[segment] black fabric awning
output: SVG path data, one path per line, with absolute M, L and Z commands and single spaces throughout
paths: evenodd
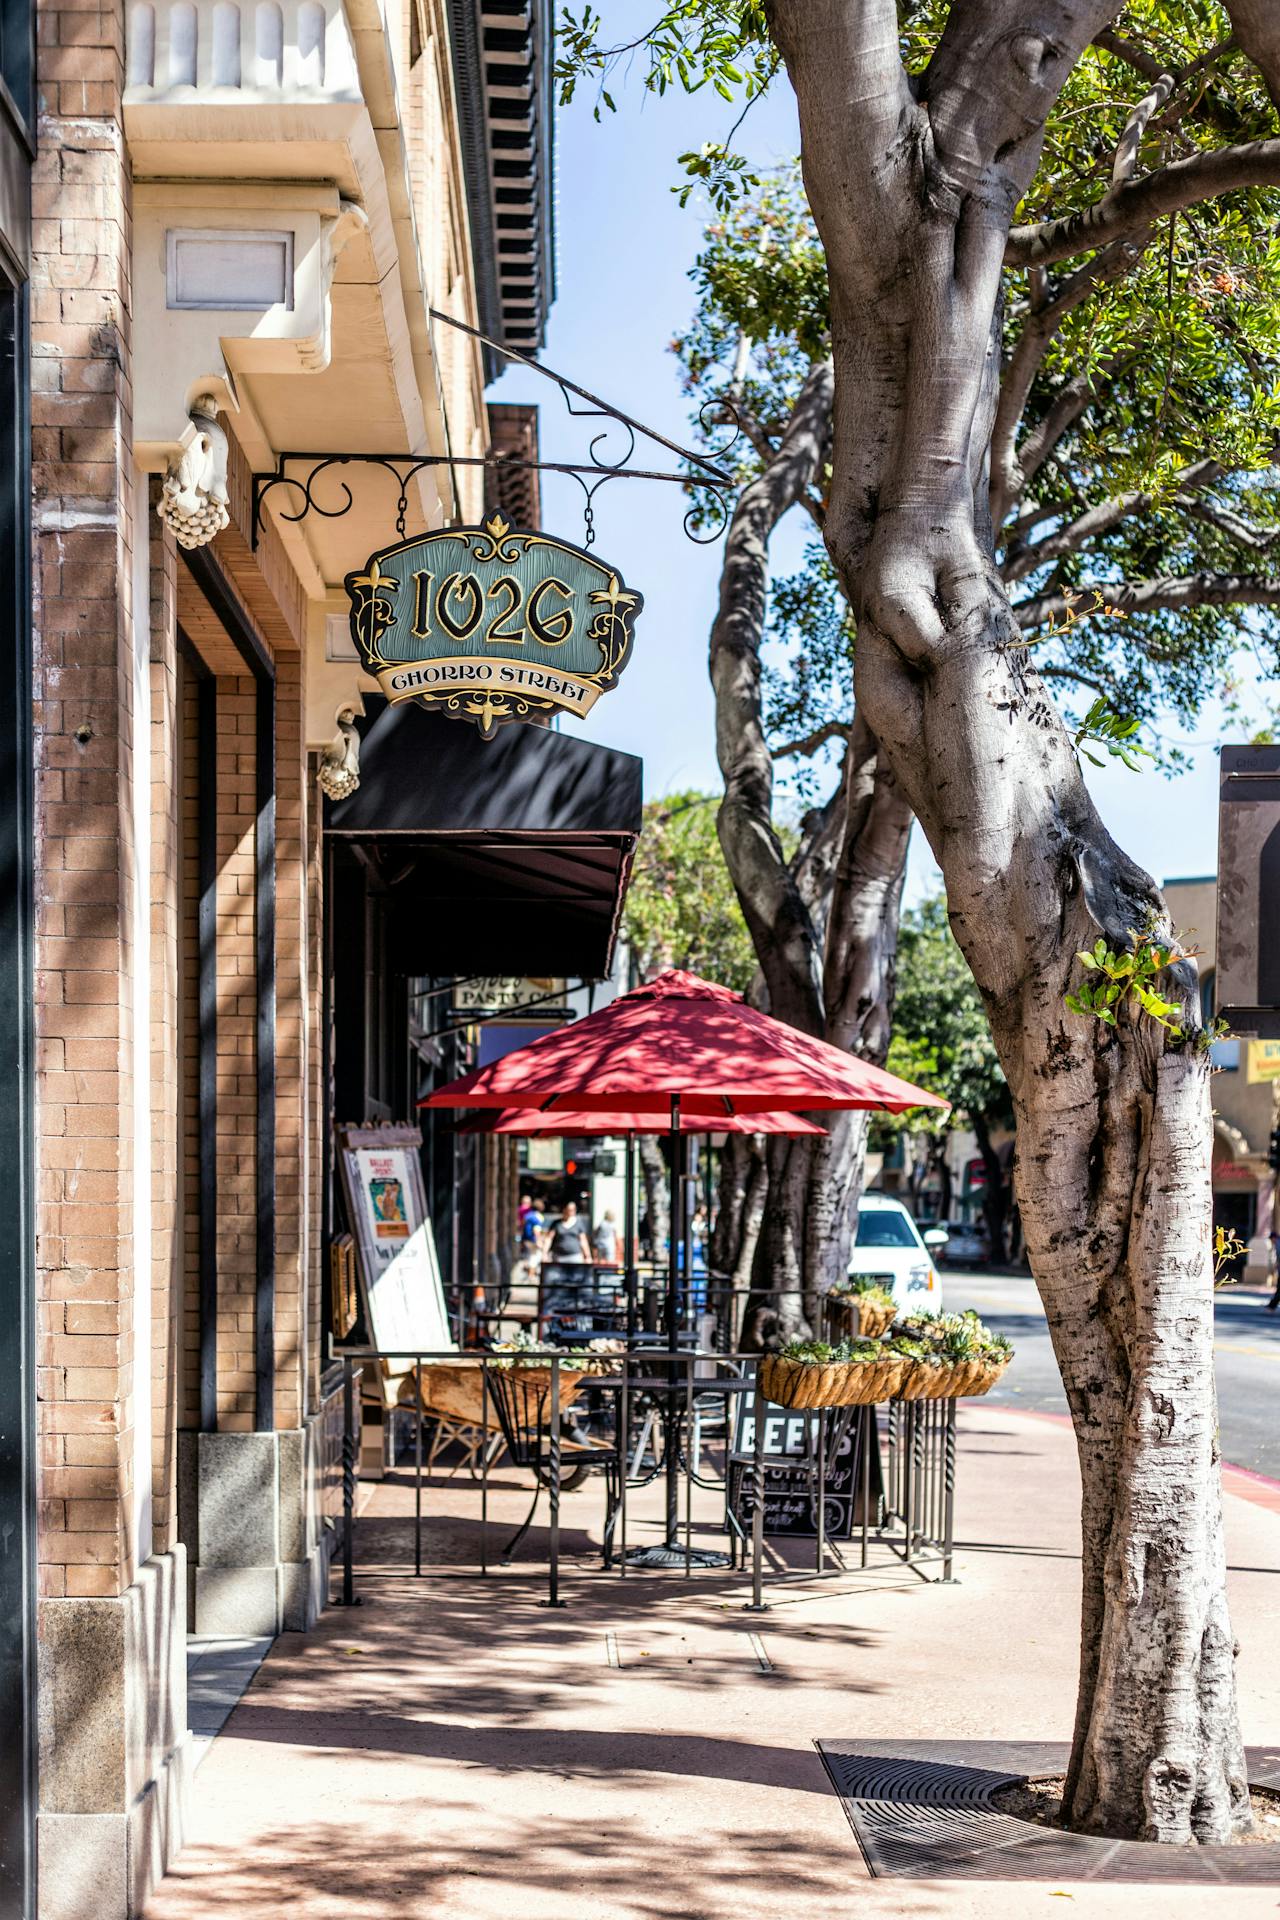
M 620 908 L 642 819 L 642 761 L 630 755 L 541 727 L 509 724 L 488 742 L 474 728 L 407 703 L 394 706 L 368 696 L 361 730 L 360 787 L 349 799 L 325 803 L 325 836 L 360 858 L 392 906 L 389 961 L 397 972 L 434 975 L 490 973 L 603 977 L 609 970 Z

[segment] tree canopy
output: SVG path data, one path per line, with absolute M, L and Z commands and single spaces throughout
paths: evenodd
M 668 967 L 682 967 L 741 991 L 749 985 L 755 971 L 755 959 L 747 929 L 715 834 L 718 796 L 689 789 L 647 803 L 625 907 L 625 928 L 641 977 L 648 979 Z
M 985 1116 L 991 1124 L 1006 1124 L 1012 1119 L 1008 1089 L 994 1044 L 987 1015 L 967 963 L 949 928 L 945 896 L 935 895 L 903 911 L 899 933 L 896 989 L 891 1040 L 887 1063 L 889 1070 L 942 1096 L 952 1104 L 952 1115 L 944 1117 L 943 1125 Z M 919 1127 L 921 1115 L 908 1116 L 906 1125 Z
M 1057 684 L 1086 741 L 1101 710 L 1137 720 L 1160 761 L 1175 767 L 1182 756 L 1161 740 L 1162 719 L 1189 726 L 1208 699 L 1218 697 L 1253 737 L 1267 737 L 1271 716 L 1259 703 L 1257 681 L 1280 673 L 1280 592 L 1270 580 L 1270 554 L 1280 550 L 1280 496 L 1272 463 L 1280 444 L 1280 391 L 1273 368 L 1280 343 L 1280 211 L 1254 191 L 1166 219 L 1161 244 L 1139 252 L 1124 273 L 1102 273 L 1064 299 L 1047 300 L 1041 269 L 1010 268 L 1004 321 L 1005 366 L 995 448 L 1008 473 L 992 490 L 1007 510 L 997 535 L 999 564 L 1041 674 Z M 748 431 L 736 450 L 744 480 L 771 456 L 811 363 L 829 351 L 826 262 L 794 167 L 767 177 L 709 224 L 695 267 L 696 314 L 674 343 L 697 407 L 731 396 Z M 800 570 L 773 582 L 768 635 L 778 645 L 764 678 L 770 741 L 783 754 L 848 722 L 852 701 L 854 626 L 821 537 L 825 486 L 821 478 L 803 503 L 816 525 Z M 1059 146 L 1059 169 L 1084 193 L 1122 129 L 1127 108 L 1114 83 L 1133 69 L 1097 48 L 1076 73 Z M 1047 198 L 1071 204 L 1054 183 Z

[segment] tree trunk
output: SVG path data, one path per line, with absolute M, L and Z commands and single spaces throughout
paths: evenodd
M 657 1139 L 653 1135 L 641 1134 L 636 1137 L 649 1226 L 651 1258 L 660 1264 L 670 1229 L 669 1175 L 665 1159 Z
M 770 1012 L 794 1026 L 882 1063 L 888 1043 L 897 928 L 910 813 L 868 727 L 855 722 L 837 795 L 807 821 L 804 842 L 788 867 L 772 820 L 773 766 L 763 726 L 760 657 L 768 583 L 768 541 L 779 519 L 810 485 L 821 464 L 830 428 L 831 368 L 818 362 L 809 374 L 773 461 L 741 492 L 727 534 L 718 614 L 711 635 L 710 670 L 716 697 L 718 755 L 726 786 L 718 820 L 720 839 L 762 971 Z M 822 1115 L 830 1131 L 822 1140 L 769 1141 L 768 1183 L 744 1325 L 743 1342 L 755 1346 L 812 1330 L 820 1295 L 845 1271 L 865 1154 L 865 1117 Z
M 834 1045 L 883 1065 L 889 1039 L 901 896 L 911 815 L 869 729 L 858 719 L 852 730 L 839 794 L 840 852 L 832 870 L 830 896 L 824 920 L 823 1036 Z M 867 1115 L 857 1112 L 824 1112 L 816 1117 L 826 1129 L 824 1137 L 772 1141 L 769 1156 L 769 1183 L 743 1337 L 745 1347 L 761 1347 L 816 1330 L 822 1297 L 847 1271 L 865 1160 Z
M 1249 1821 L 1225 1597 L 1220 1485 L 1214 1453 L 1208 1072 L 1192 968 L 1179 968 L 1164 997 L 1178 1001 L 1189 1038 L 1179 1043 L 1125 1002 L 1115 1031 L 1064 1009 L 1078 950 L 1102 935 L 1117 948 L 1148 924 L 1171 944 L 1168 916 L 1153 881 L 1120 851 L 1096 815 L 1068 737 L 1025 651 L 994 565 L 987 483 L 998 384 L 1002 261 L 1011 213 L 1034 173 L 1044 117 L 1081 50 L 1118 9 L 1086 0 L 1026 0 L 1018 12 L 995 0 L 954 8 L 926 74 L 913 84 L 900 66 L 896 9 L 883 0 L 786 0 L 769 15 L 798 96 L 806 190 L 828 255 L 836 393 L 827 543 L 857 619 L 856 697 L 943 869 L 953 927 L 981 989 L 1016 1112 L 1023 1226 L 1075 1422 L 1083 1485 L 1084 1596 L 1080 1685 L 1067 1813 L 1080 1828 L 1175 1842 L 1224 1839 Z

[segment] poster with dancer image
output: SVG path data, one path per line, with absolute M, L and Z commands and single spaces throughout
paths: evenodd
M 421 1134 L 415 1126 L 364 1128 L 338 1126 L 337 1141 L 347 1211 L 355 1243 L 363 1312 L 370 1343 L 392 1357 L 382 1363 L 391 1403 L 395 1399 L 391 1384 L 410 1370 L 412 1354 L 453 1350 L 455 1342 L 448 1316 L 433 1229 L 426 1207 L 420 1160 Z

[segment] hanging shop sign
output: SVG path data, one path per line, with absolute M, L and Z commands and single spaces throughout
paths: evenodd
M 481 528 L 450 528 L 398 543 L 372 554 L 363 572 L 346 575 L 351 631 L 364 665 L 392 703 L 411 699 L 452 717 L 473 721 L 488 739 L 502 723 L 543 719 L 560 710 L 582 716 L 617 683 L 631 653 L 634 625 L 643 596 L 625 588 L 619 572 L 593 555 L 546 534 L 515 530 L 496 514 Z
M 567 979 L 558 977 L 526 977 L 479 976 L 455 981 L 452 998 L 452 1016 L 456 1019 L 501 1014 L 514 1019 L 533 1017 L 540 1021 L 551 1019 L 560 1013 L 567 1014 Z

